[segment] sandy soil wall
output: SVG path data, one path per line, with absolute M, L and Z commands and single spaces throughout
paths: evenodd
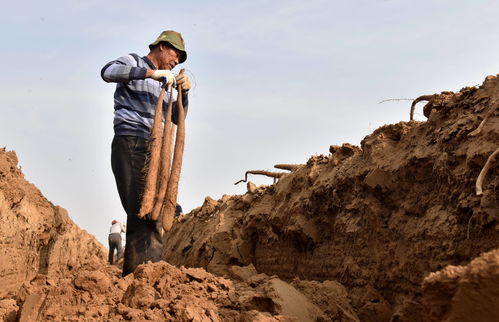
M 78 270 L 88 266 L 102 266 L 105 262 L 106 249 L 89 234 L 75 225 L 64 209 L 49 202 L 35 186 L 26 181 L 18 165 L 18 161 L 15 152 L 8 152 L 0 148 L 0 286 L 0 298 L 11 298 L 18 295 L 23 285 L 41 274 L 53 279 L 57 279 L 70 274 L 74 270 Z
M 217 201 L 207 197 L 203 206 L 181 219 L 166 236 L 164 259 L 172 263 L 200 267 L 217 274 L 226 274 L 227 265 L 254 265 L 259 272 L 275 274 L 284 279 L 335 280 L 347 286 L 359 316 L 379 316 L 380 321 L 395 318 L 402 320 L 422 319 L 421 285 L 425 276 L 448 265 L 463 265 L 483 253 L 499 246 L 498 227 L 499 217 L 497 161 L 483 184 L 484 195 L 476 196 L 475 182 L 487 159 L 499 146 L 499 78 L 491 76 L 479 87 L 467 87 L 457 93 L 445 92 L 434 96 L 423 109 L 429 117 L 427 122 L 402 122 L 381 127 L 365 138 L 359 147 L 348 145 L 330 147 L 331 155 L 313 156 L 306 164 L 283 177 L 274 185 L 252 189 L 242 196 L 225 196 Z M 480 133 L 473 132 L 481 125 Z

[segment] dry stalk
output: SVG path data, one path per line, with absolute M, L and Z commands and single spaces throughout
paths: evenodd
M 164 231 L 169 231 L 173 224 L 174 215 L 177 202 L 178 185 L 180 176 L 185 140 L 185 113 L 182 100 L 182 89 L 180 84 L 177 89 L 178 93 L 177 99 L 178 121 L 174 152 L 170 176 L 168 182 L 164 206 L 163 219 L 162 223 Z M 184 74 L 184 69 L 181 69 L 180 74 Z
M 245 178 L 235 183 L 235 185 L 236 185 L 242 182 L 247 182 L 247 176 L 248 174 L 265 175 L 265 176 L 274 178 L 274 183 L 276 179 L 280 178 L 287 173 L 269 172 L 271 171 L 259 170 L 250 170 L 245 173 Z
M 433 95 L 423 95 L 413 100 L 410 111 L 410 121 L 413 121 L 414 117 L 414 113 L 416 104 L 422 101 L 429 101 L 435 97 L 435 94 L 431 94 Z
M 174 94 L 170 90 L 170 98 L 167 111 L 163 132 L 163 143 L 161 149 L 161 163 L 159 181 L 160 182 L 153 209 L 151 215 L 151 220 L 157 220 L 161 214 L 161 210 L 163 206 L 167 189 L 167 186 L 170 174 L 170 169 L 172 156 L 172 152 L 174 131 L 174 126 L 172 120 L 172 101 L 173 103 L 172 95 Z
M 485 178 L 490 168 L 492 163 L 495 158 L 499 153 L 499 148 L 497 148 L 488 158 L 477 179 L 476 184 L 476 195 L 480 196 L 481 195 L 483 194 L 482 185 L 483 187 L 483 181 Z
M 274 165 L 274 169 L 275 168 L 283 170 L 293 171 L 297 169 L 302 166 L 304 165 L 302 164 L 278 164 Z
M 377 103 L 379 104 L 386 103 L 384 102 L 397 101 L 411 101 L 415 99 L 409 98 L 394 98 L 392 99 L 386 99 L 379 102 Z
M 146 180 L 142 197 L 141 207 L 137 215 L 140 219 L 151 212 L 153 208 L 153 204 L 156 193 L 157 185 L 157 180 L 161 145 L 162 141 L 162 136 L 161 129 L 163 112 L 162 114 L 164 96 L 166 89 L 166 83 L 160 93 L 156 106 L 153 127 L 151 131 L 149 150 L 150 151 Z

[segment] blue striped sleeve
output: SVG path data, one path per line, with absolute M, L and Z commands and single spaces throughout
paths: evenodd
M 101 71 L 101 76 L 104 81 L 109 82 L 114 82 L 118 83 L 127 82 L 133 80 L 141 80 L 145 79 L 147 68 L 143 67 L 139 67 L 135 59 L 131 55 L 127 55 L 119 58 L 106 64 Z

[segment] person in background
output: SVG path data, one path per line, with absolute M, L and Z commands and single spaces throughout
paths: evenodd
M 114 261 L 114 254 L 115 248 L 117 251 L 117 262 L 121 258 L 123 254 L 122 247 L 122 241 L 121 232 L 126 233 L 126 227 L 120 222 L 113 219 L 108 238 L 109 244 L 109 264 L 113 265 Z

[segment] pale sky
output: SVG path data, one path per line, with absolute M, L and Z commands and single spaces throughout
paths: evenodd
M 179 192 L 179 202 L 186 212 L 201 205 L 206 195 L 218 200 L 223 194 L 244 194 L 245 184 L 234 186 L 249 169 L 273 170 L 276 163 L 305 163 L 311 155 L 328 154 L 329 145 L 347 143 L 359 145 L 361 140 L 381 125 L 408 120 L 410 101 L 394 101 L 378 104 L 382 99 L 411 98 L 480 84 L 487 75 L 496 75 L 499 70 L 499 1 L 426 0 L 274 1 L 188 1 L 184 3 L 168 1 L 36 1 L 2 2 L 2 48 L 0 146 L 16 152 L 26 179 L 36 185 L 51 202 L 68 210 L 71 217 L 79 226 L 94 235 L 106 246 L 111 219 L 126 220 L 117 192 L 110 164 L 110 147 L 113 136 L 113 96 L 115 85 L 106 83 L 100 77 L 100 69 L 108 62 L 129 53 L 148 54 L 147 46 L 164 30 L 174 29 L 181 32 L 186 42 L 188 59 L 181 67 L 186 68 L 194 86 L 190 96 L 185 153 Z M 272 184 L 272 179 L 250 175 L 250 180 L 257 184 Z M 416 119 L 424 119 L 418 105 Z

